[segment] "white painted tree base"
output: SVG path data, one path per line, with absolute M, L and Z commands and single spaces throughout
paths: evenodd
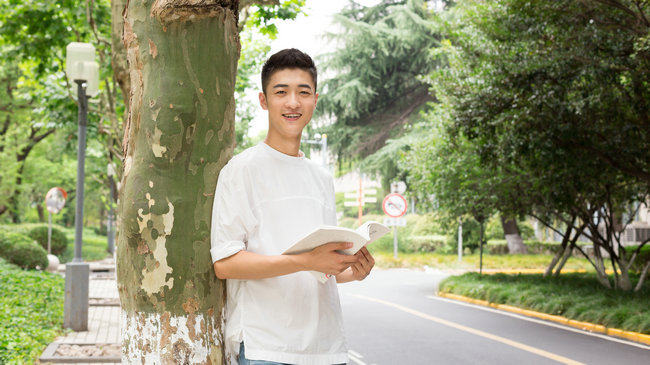
M 519 234 L 506 234 L 505 236 L 510 254 L 524 254 L 528 252 L 523 241 Z
M 128 313 L 122 309 L 121 321 L 122 327 L 122 364 L 209 364 L 222 365 L 222 358 L 221 337 L 219 333 L 220 326 L 215 316 L 210 316 L 203 314 L 189 314 L 185 316 L 173 316 L 169 312 L 161 313 Z

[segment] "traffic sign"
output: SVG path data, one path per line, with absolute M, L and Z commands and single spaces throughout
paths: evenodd
M 401 194 L 393 193 L 388 195 L 384 198 L 382 206 L 385 214 L 392 218 L 398 218 L 402 216 L 406 213 L 407 209 L 407 201 Z

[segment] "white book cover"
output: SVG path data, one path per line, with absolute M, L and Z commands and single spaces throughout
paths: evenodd
M 365 223 L 356 229 L 352 229 L 334 226 L 321 226 L 305 236 L 289 248 L 282 254 L 298 254 L 310 251 L 315 248 L 324 244 L 335 242 L 349 242 L 353 243 L 353 247 L 338 252 L 348 255 L 353 255 L 366 245 L 373 242 L 390 231 L 390 229 L 381 223 L 370 221 Z M 332 276 L 319 272 L 312 272 L 322 284 Z

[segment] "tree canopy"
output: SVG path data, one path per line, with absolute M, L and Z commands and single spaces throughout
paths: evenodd
M 331 118 L 334 123 L 325 129 L 328 133 L 328 138 L 337 154 L 339 159 L 365 157 L 382 148 L 389 137 L 399 134 L 405 124 L 429 101 L 433 100 L 427 85 L 420 77 L 432 71 L 438 65 L 429 58 L 429 51 L 438 44 L 438 37 L 431 21 L 432 13 L 427 6 L 427 2 L 419 0 L 402 1 L 384 1 L 373 7 L 364 7 L 353 2 L 335 17 L 336 24 L 340 26 L 341 32 L 328 34 L 329 38 L 338 42 L 340 47 L 323 57 L 325 73 L 335 74 L 324 81 L 319 106 L 321 115 Z

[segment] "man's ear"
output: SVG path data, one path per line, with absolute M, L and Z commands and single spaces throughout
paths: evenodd
M 316 107 L 319 94 L 317 93 L 315 93 L 314 106 Z
M 267 103 L 265 94 L 262 92 L 260 92 L 258 96 L 260 105 L 261 106 L 263 110 L 268 110 L 268 105 Z

